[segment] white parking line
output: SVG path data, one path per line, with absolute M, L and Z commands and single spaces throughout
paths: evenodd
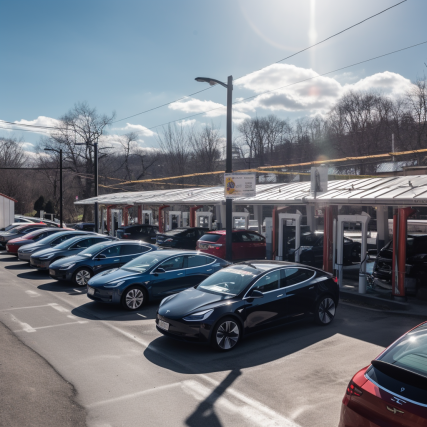
M 49 304 L 51 307 L 60 312 L 66 313 L 70 313 L 70 310 L 65 308 L 61 306 L 56 303 L 53 303 Z
M 181 385 L 181 382 L 177 382 L 162 386 L 137 392 L 131 394 L 125 395 L 115 398 L 93 403 L 85 406 L 87 408 L 92 408 L 100 406 L 114 403 L 130 399 L 144 395 L 150 394 L 159 391 L 163 391 L 167 389 L 173 388 Z
M 19 324 L 23 331 L 28 332 L 35 332 L 37 331 L 28 324 L 20 321 L 16 318 L 16 317 L 11 314 L 11 320 Z
M 25 293 L 29 295 L 31 297 L 39 297 L 40 295 L 40 294 L 34 291 L 30 290 L 26 290 Z
M 84 324 L 89 322 L 87 321 L 79 321 L 75 322 L 71 322 L 59 324 L 51 325 L 44 326 L 38 327 L 33 328 L 29 325 L 22 323 L 22 325 L 26 325 L 32 329 L 30 330 L 28 330 L 23 328 L 22 330 L 17 330 L 13 332 L 15 333 L 24 331 L 27 332 L 35 332 L 38 330 L 44 329 L 57 327 L 70 325 L 79 324 Z
M 44 307 L 47 307 L 51 305 L 52 304 L 47 304 L 43 305 L 34 306 L 18 307 L 14 307 L 6 309 L 1 309 L 0 311 L 6 311 L 15 310 L 28 309 Z

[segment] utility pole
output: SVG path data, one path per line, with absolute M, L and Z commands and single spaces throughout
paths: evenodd
M 98 197 L 98 140 L 93 144 L 94 148 L 94 164 L 95 162 L 94 169 L 94 173 L 95 177 L 94 181 L 95 189 L 95 197 Z M 99 214 L 98 201 L 96 201 L 94 205 L 94 214 L 95 232 L 99 234 Z

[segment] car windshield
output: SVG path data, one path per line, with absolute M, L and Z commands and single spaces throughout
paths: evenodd
M 235 265 L 226 268 L 211 275 L 197 286 L 197 289 L 218 294 L 223 294 L 235 296 L 242 292 L 250 283 L 255 278 L 263 271 L 248 265 Z
M 159 262 L 165 259 L 167 257 L 154 253 L 142 255 L 135 259 L 125 264 L 122 269 L 129 271 L 140 273 L 144 273 Z
M 53 233 L 42 239 L 37 242 L 37 244 L 43 245 L 45 244 L 49 244 L 56 239 L 60 238 L 60 237 L 69 232 L 56 232 L 58 233 Z
M 69 246 L 78 241 L 83 237 L 81 236 L 76 236 L 78 237 L 71 238 L 62 242 L 56 246 L 56 248 L 61 249 L 67 249 Z
M 216 242 L 221 238 L 221 234 L 214 234 L 208 233 L 204 235 L 198 240 L 210 242 Z
M 85 256 L 90 257 L 96 254 L 103 249 L 110 245 L 110 242 L 105 243 L 105 242 L 101 243 L 100 243 L 93 245 L 86 249 L 81 253 L 78 254 L 81 256 Z
M 407 334 L 395 343 L 379 357 L 379 360 L 416 373 L 427 377 L 427 324 L 423 324 Z

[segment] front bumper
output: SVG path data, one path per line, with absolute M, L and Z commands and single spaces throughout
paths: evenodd
M 58 280 L 71 281 L 72 277 L 72 271 L 64 270 L 56 270 L 49 268 L 49 276 L 54 279 Z
M 17 252 L 18 258 L 19 260 L 24 261 L 30 262 L 30 260 L 32 253 L 23 253 L 18 250 L 18 254 Z
M 166 336 L 182 341 L 190 342 L 209 343 L 210 337 L 211 326 L 210 324 L 195 322 L 186 322 L 182 320 L 178 320 L 170 319 L 160 315 L 157 312 L 156 321 L 156 326 L 157 330 Z M 169 329 L 167 330 L 163 329 L 159 327 L 159 319 L 169 324 Z
M 53 260 L 45 260 L 35 259 L 31 257 L 30 260 L 30 266 L 39 270 L 48 270 L 49 268 L 49 266 L 52 261 Z
M 95 288 L 88 285 L 87 288 L 87 297 L 94 301 L 102 302 L 106 303 L 119 304 L 120 302 L 121 292 L 119 295 L 120 289 L 107 289 Z M 95 293 L 90 294 L 92 288 Z
M 16 255 L 20 246 L 16 245 L 8 244 L 6 244 L 6 248 L 7 252 L 11 254 L 15 254 Z

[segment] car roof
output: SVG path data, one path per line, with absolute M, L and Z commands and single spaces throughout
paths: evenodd
M 247 232 L 261 234 L 253 230 L 239 229 L 233 229 L 232 232 L 235 233 Z M 205 234 L 217 234 L 224 235 L 226 234 L 226 230 L 213 230 L 215 231 L 210 231 L 207 233 Z
M 234 264 L 235 265 L 243 265 L 264 266 L 259 269 L 266 271 L 275 269 L 281 267 L 293 267 L 311 269 L 309 270 L 318 271 L 327 274 L 332 274 L 315 267 L 310 266 L 303 264 L 286 261 L 268 260 L 253 260 L 251 261 L 245 261 Z
M 17 227 L 19 229 L 24 229 L 30 227 L 39 227 L 44 228 L 42 227 L 47 227 L 46 224 L 42 223 L 23 223 L 22 225 Z
M 125 229 L 131 227 L 137 226 L 148 227 L 158 227 L 158 225 L 148 224 L 144 224 L 134 223 L 136 224 L 132 224 L 125 226 L 120 226 L 119 229 Z

